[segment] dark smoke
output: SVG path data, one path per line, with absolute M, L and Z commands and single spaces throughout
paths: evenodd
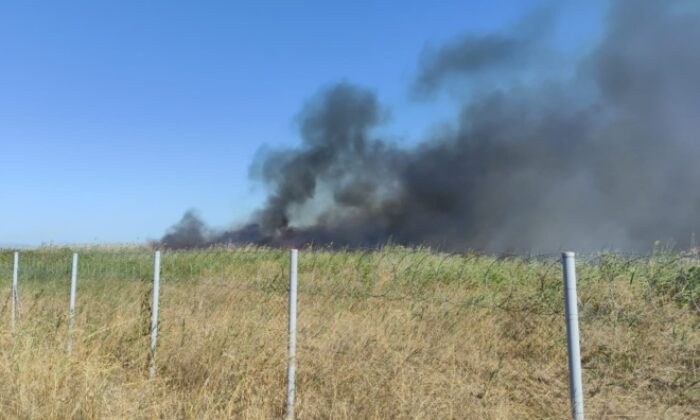
M 554 29 L 555 17 L 554 4 L 546 4 L 524 17 L 508 32 L 488 34 L 481 36 L 465 36 L 436 49 L 428 48 L 423 52 L 420 62 L 420 70 L 413 87 L 415 93 L 420 96 L 433 92 L 447 79 L 464 79 L 477 77 L 485 73 L 499 75 L 516 67 L 520 69 L 545 58 L 543 45 Z
M 182 218 L 178 223 L 171 227 L 161 240 L 162 243 L 171 248 L 203 247 L 209 244 L 211 235 L 208 230 L 205 224 L 193 210 L 189 210 L 184 214 Z
M 465 37 L 424 55 L 413 88 L 423 94 L 458 88 L 459 81 L 494 71 L 499 74 L 498 86 L 470 94 L 453 128 L 427 139 L 415 148 L 405 149 L 372 135 L 376 127 L 384 121 L 386 112 L 371 91 L 344 83 L 326 89 L 305 107 L 301 116 L 301 147 L 269 153 L 253 165 L 270 192 L 266 203 L 243 229 L 214 234 L 189 214 L 162 239 L 170 247 L 199 246 L 223 242 L 251 242 L 275 245 L 315 243 L 342 246 L 372 246 L 390 241 L 398 244 L 429 245 L 451 250 L 477 249 L 498 252 L 544 252 L 569 247 L 580 250 L 611 248 L 646 250 L 657 241 L 686 246 L 700 221 L 700 101 L 700 50 L 693 43 L 700 38 L 700 14 L 693 3 L 686 1 L 612 1 L 601 42 L 580 60 L 574 80 L 540 80 L 522 83 L 517 75 L 523 64 L 538 57 L 547 40 L 541 31 L 542 14 L 534 14 L 505 34 Z

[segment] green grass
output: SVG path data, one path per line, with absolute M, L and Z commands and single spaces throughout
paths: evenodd
M 462 254 L 441 253 L 422 248 L 386 247 L 375 251 L 302 250 L 299 270 L 324 279 L 320 289 L 368 297 L 377 292 L 375 286 L 380 278 L 388 276 L 391 281 L 385 283 L 379 292 L 418 299 L 431 297 L 436 287 L 453 284 L 483 289 L 477 300 L 493 304 L 505 304 L 515 289 L 532 291 L 533 303 L 547 303 L 558 309 L 561 304 L 561 271 L 558 257 L 491 257 L 472 253 Z M 590 285 L 628 283 L 632 287 L 642 287 L 648 299 L 669 300 L 696 310 L 700 309 L 700 261 L 695 253 L 681 253 L 665 251 L 642 257 L 607 253 L 579 256 L 577 263 L 579 289 L 584 289 Z M 100 247 L 54 247 L 25 250 L 21 252 L 21 284 L 64 287 L 70 279 L 71 255 L 77 251 L 80 256 L 80 278 L 92 281 L 106 281 L 110 280 L 150 282 L 153 276 L 153 252 L 149 247 Z M 225 280 L 233 273 L 248 272 L 253 283 L 272 290 L 285 289 L 287 278 L 287 251 L 259 247 L 236 248 L 216 247 L 202 250 L 167 251 L 162 254 L 162 277 L 169 282 L 189 282 L 205 277 Z M 10 281 L 12 274 L 12 250 L 0 250 L 0 277 Z M 266 277 L 260 277 L 264 266 Z

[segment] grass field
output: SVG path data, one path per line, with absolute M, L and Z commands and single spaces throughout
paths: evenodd
M 287 251 L 256 248 L 164 252 L 157 379 L 147 379 L 149 301 L 152 275 L 152 251 L 146 247 L 78 248 L 80 255 L 77 322 L 72 356 L 65 353 L 71 249 L 50 248 L 22 251 L 20 283 L 21 318 L 15 334 L 10 328 L 11 251 L 0 251 L 0 320 L 0 411 L 2 418 L 40 419 L 91 418 L 230 418 L 271 419 L 283 417 L 286 381 Z M 388 247 L 375 251 L 302 250 L 300 254 L 297 415 L 301 419 L 468 418 L 568 418 L 569 412 L 566 345 L 560 260 L 556 259 L 443 254 L 425 249 Z M 694 254 L 659 252 L 643 259 L 603 254 L 578 261 L 582 354 L 587 418 L 700 418 L 700 263 Z

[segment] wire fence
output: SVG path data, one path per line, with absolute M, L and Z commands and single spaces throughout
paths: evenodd
M 561 275 L 559 254 L 490 256 L 472 253 L 464 254 L 439 253 L 424 249 L 392 247 L 376 250 L 302 250 L 299 262 L 300 294 L 341 298 L 434 303 L 463 307 L 477 307 L 498 310 L 511 310 L 516 306 L 534 313 L 553 315 L 561 313 Z M 588 285 L 604 283 L 612 284 L 624 278 L 630 283 L 641 283 L 649 295 L 660 295 L 700 309 L 700 277 L 697 268 L 700 258 L 697 251 L 683 252 L 659 252 L 647 254 L 601 253 L 577 254 L 579 288 L 586 289 Z M 166 283 L 208 280 L 217 282 L 220 287 L 241 287 L 272 293 L 288 293 L 288 269 L 287 252 L 283 250 L 253 247 L 163 252 L 162 275 Z M 153 251 L 145 247 L 112 249 L 87 248 L 83 249 L 53 248 L 22 251 L 21 282 L 44 291 L 66 289 L 71 277 L 71 257 L 74 251 L 80 254 L 80 282 L 97 282 L 113 281 L 150 283 L 153 277 Z M 0 250 L 0 279 L 10 279 L 12 275 L 12 250 Z M 440 289 L 452 290 L 449 286 L 462 290 L 478 289 L 479 293 L 458 298 L 440 293 Z M 611 287 L 608 297 L 614 305 L 615 296 Z M 586 306 L 585 295 L 581 305 Z
M 386 304 L 446 306 L 457 311 L 476 310 L 508 313 L 518 317 L 542 317 L 553 320 L 564 315 L 561 262 L 559 254 L 494 256 L 471 253 L 460 254 L 442 253 L 420 248 L 388 247 L 376 250 L 343 250 L 309 249 L 300 251 L 298 294 L 303 297 L 329 301 L 382 302 Z M 641 289 L 649 307 L 672 301 L 700 315 L 700 259 L 696 249 L 685 252 L 660 251 L 648 254 L 596 253 L 577 255 L 579 296 L 578 305 L 583 328 L 601 318 L 614 318 L 616 322 L 635 322 L 626 310 L 623 290 L 626 286 Z M 41 306 L 52 296 L 67 297 L 73 268 L 72 257 L 74 253 L 80 254 L 78 290 L 87 285 L 98 291 L 104 285 L 103 294 L 113 293 L 115 284 L 136 288 L 144 306 L 152 315 L 156 293 L 150 302 L 154 272 L 153 250 L 146 247 L 120 248 L 42 248 L 22 251 L 19 267 L 20 295 L 30 293 L 30 307 L 20 307 L 20 314 L 45 311 L 45 315 L 63 319 L 62 308 Z M 223 248 L 163 252 L 159 272 L 166 292 L 170 285 L 185 286 L 204 282 L 221 291 L 240 291 L 284 297 L 290 293 L 288 254 L 286 250 L 253 247 Z M 8 286 L 0 316 L 7 315 L 13 294 L 9 286 L 13 273 L 13 251 L 0 249 L 0 279 Z M 165 335 L 178 325 L 169 319 L 162 331 Z M 152 338 L 150 358 L 154 375 L 155 342 Z M 151 331 L 159 325 L 157 315 L 150 323 Z

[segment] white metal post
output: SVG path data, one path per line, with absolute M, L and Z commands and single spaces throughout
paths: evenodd
M 11 312 L 11 327 L 14 332 L 19 318 L 19 308 L 18 285 L 19 263 L 19 252 L 15 251 L 14 254 L 13 277 L 12 283 Z
M 78 254 L 74 252 L 72 259 L 71 283 L 70 286 L 69 310 L 68 319 L 68 334 L 66 350 L 69 355 L 72 351 L 72 332 L 74 328 L 75 324 L 76 291 L 77 287 L 78 261 Z
M 564 289 L 567 335 L 569 375 L 569 383 L 572 417 L 576 420 L 584 420 L 584 408 L 581 364 L 579 334 L 578 307 L 576 284 L 575 253 L 571 252 L 564 252 L 562 256 L 564 279 Z
M 297 297 L 297 278 L 298 250 L 294 249 L 290 251 L 290 280 L 289 303 L 289 323 L 288 366 L 287 403 L 287 408 L 286 419 L 290 420 L 294 419 L 295 391 L 296 362 L 296 339 Z
M 160 267 L 160 251 L 156 251 L 154 259 L 154 271 L 152 295 L 151 315 L 150 354 L 149 377 L 152 378 L 156 376 L 156 347 L 157 343 L 158 321 L 159 299 Z

